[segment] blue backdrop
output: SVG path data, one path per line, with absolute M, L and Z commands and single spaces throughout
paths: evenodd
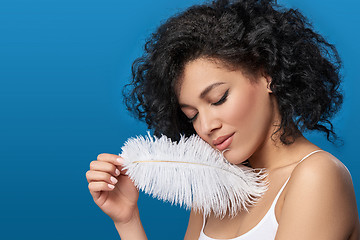
M 141 54 L 145 39 L 165 18 L 199 1 L 167 0 L 146 1 L 84 0 L 0 0 L 0 154 L 1 158 L 0 175 L 0 239 L 119 239 L 111 220 L 94 204 L 88 190 L 85 175 L 91 161 L 104 152 L 118 154 L 123 143 L 128 137 L 145 133 L 146 126 L 130 117 L 122 103 L 121 89 L 130 77 L 131 62 Z M 283 4 L 300 9 L 311 19 L 316 29 L 337 46 L 344 63 L 344 89 L 346 96 L 342 111 L 334 120 L 335 128 L 346 144 L 338 148 L 327 142 L 323 135 L 316 134 L 308 135 L 313 142 L 337 156 L 348 168 L 352 174 L 359 207 L 360 195 L 360 166 L 358 154 L 360 129 L 359 122 L 360 85 L 358 78 L 360 49 L 358 45 L 360 16 L 357 11 L 360 5 L 356 0 L 337 1 L 333 0 L 281 0 Z M 182 239 L 187 225 L 188 211 L 167 205 L 141 193 L 139 203 L 143 223 L 149 239 Z

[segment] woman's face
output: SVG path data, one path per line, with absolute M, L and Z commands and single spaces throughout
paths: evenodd
M 214 148 L 223 151 L 227 149 L 224 153 L 225 158 L 230 162 L 234 164 L 239 164 L 247 159 L 269 139 L 274 130 L 273 126 L 274 116 L 273 111 L 274 107 L 273 100 L 271 93 L 267 86 L 270 79 L 262 76 L 257 77 L 253 82 L 240 70 L 230 70 L 223 65 L 207 59 L 201 58 L 190 62 L 185 65 L 183 76 L 180 80 L 180 84 L 178 94 L 178 99 L 182 110 L 192 123 L 197 134 Z

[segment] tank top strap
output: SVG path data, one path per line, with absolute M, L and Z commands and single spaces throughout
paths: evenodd
M 203 222 L 201 232 L 202 234 L 205 226 L 206 221 L 206 217 L 204 213 L 203 216 Z
M 286 185 L 290 179 L 291 175 L 290 175 L 285 182 L 279 191 L 274 199 L 270 208 L 262 220 L 255 226 L 257 227 L 264 223 L 264 219 L 269 217 L 270 214 L 273 213 L 273 218 L 277 225 L 274 209 L 279 197 L 281 194 Z M 204 214 L 203 216 L 203 222 L 201 231 L 199 240 L 200 239 L 211 239 L 204 234 L 204 229 L 206 222 L 206 218 Z M 303 158 L 296 164 L 298 164 L 313 154 L 325 150 L 315 150 L 307 155 Z M 235 239 L 240 239 L 241 236 L 237 238 Z M 250 231 L 252 231 L 251 229 Z
M 271 208 L 274 208 L 276 204 L 278 199 L 286 185 L 290 179 L 291 175 L 290 173 L 290 175 L 285 182 L 279 191 L 274 200 L 271 206 Z M 316 150 L 312 152 L 307 155 L 299 161 L 296 165 L 296 166 L 304 160 L 310 156 L 318 152 L 323 151 L 325 150 Z
M 270 212 L 274 209 L 279 197 L 281 194 L 283 190 L 287 184 L 287 183 L 289 180 L 291 176 L 289 176 L 279 191 L 276 196 L 272 203 L 272 204 L 268 212 Z
M 307 158 L 315 153 L 320 152 L 325 150 L 323 150 L 319 149 L 321 150 L 316 150 L 312 152 L 307 155 L 296 164 L 299 164 L 300 163 Z

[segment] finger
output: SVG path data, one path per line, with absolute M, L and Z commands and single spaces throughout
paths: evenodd
M 119 166 L 123 165 L 123 158 L 122 158 L 118 155 L 104 153 L 97 155 L 97 160 L 99 161 L 112 163 L 113 164 Z
M 117 166 L 118 171 L 119 169 L 120 175 L 128 176 L 127 174 L 127 170 L 129 169 L 124 169 L 123 167 L 119 166 Z
M 101 182 L 101 181 L 99 182 L 90 182 L 88 185 L 89 190 L 90 192 L 93 196 L 98 194 L 101 191 L 112 191 L 115 187 L 115 186 L 106 182 Z
M 97 171 L 106 172 L 114 176 L 119 176 L 121 172 L 120 171 L 114 164 L 108 162 L 96 161 L 97 160 L 90 162 L 90 170 Z
M 99 171 L 90 170 L 86 172 L 86 176 L 88 183 L 92 182 L 93 181 L 101 181 L 106 182 L 110 184 L 115 185 L 118 181 L 115 177 L 108 173 Z

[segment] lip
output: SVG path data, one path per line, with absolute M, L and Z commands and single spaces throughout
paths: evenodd
M 213 145 L 220 151 L 222 151 L 226 149 L 232 142 L 233 137 L 234 133 L 231 133 L 231 134 L 219 137 L 215 140 L 213 141 Z

